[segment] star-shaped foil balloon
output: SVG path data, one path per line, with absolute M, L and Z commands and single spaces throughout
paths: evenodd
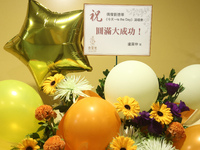
M 46 8 L 36 1 L 32 0 L 29 0 L 28 7 L 27 15 L 25 21 L 21 30 L 18 35 L 17 35 L 4 45 L 4 49 L 11 53 L 17 57 L 28 66 L 34 77 L 39 88 L 41 88 L 42 84 L 46 78 L 56 73 L 60 73 L 65 74 L 69 72 L 87 71 L 91 71 L 92 69 L 87 58 L 83 53 L 83 48 L 81 42 L 83 35 L 83 10 L 77 10 L 69 12 L 61 13 L 53 12 Z

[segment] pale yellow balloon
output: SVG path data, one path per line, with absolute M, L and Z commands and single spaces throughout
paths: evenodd
M 121 97 L 128 96 L 136 99 L 139 103 L 141 110 L 142 111 L 146 110 L 147 111 L 149 110 L 151 106 L 156 100 L 158 95 L 159 87 L 158 81 L 157 77 L 155 73 L 149 66 L 144 63 L 139 61 L 129 60 L 130 61 L 125 61 L 121 63 L 120 63 L 113 68 L 108 75 L 105 82 L 105 88 L 104 93 L 105 91 L 105 99 L 109 101 L 114 104 L 114 103 L 118 102 L 116 98 Z
M 17 143 L 24 139 L 26 135 L 31 133 L 36 132 L 39 127 L 38 122 L 35 118 L 35 109 L 43 104 L 42 100 L 39 95 L 32 87 L 27 84 L 20 81 L 14 80 L 3 80 L 5 81 L 0 81 L 0 93 L 1 91 L 0 98 L 0 121 L 1 119 L 0 128 L 0 141 L 4 140 L 5 142 L 12 143 Z
M 200 64 L 192 64 L 194 65 L 190 65 L 184 68 L 179 72 L 177 74 L 174 80 L 174 83 L 179 83 L 183 84 L 183 87 L 185 87 L 185 90 L 179 94 L 179 95 L 176 101 L 179 102 L 181 100 L 185 102 L 187 106 L 193 109 L 200 109 L 200 91 L 199 93 L 200 85 Z

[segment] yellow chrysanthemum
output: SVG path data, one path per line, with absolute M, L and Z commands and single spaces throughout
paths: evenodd
M 118 112 L 121 112 L 121 110 L 128 120 L 129 117 L 134 118 L 134 117 L 139 115 L 136 113 L 139 113 L 140 109 L 139 103 L 133 98 L 131 98 L 127 96 L 126 96 L 122 98 L 120 97 L 116 100 L 120 102 L 118 103 L 113 104 L 115 105 Z
M 157 103 L 155 103 L 151 106 L 152 110 L 150 113 L 150 118 L 154 118 L 157 122 L 161 122 L 161 124 L 167 124 L 172 123 L 170 122 L 174 119 L 173 118 L 171 111 L 170 111 L 171 109 L 166 106 L 168 105 L 162 104 L 161 107 L 158 101 Z
M 18 148 L 21 150 L 37 150 L 41 148 L 37 145 L 37 141 L 32 138 L 27 138 L 23 140 L 22 143 L 18 144 L 17 147 Z
M 114 138 L 110 146 L 113 150 L 136 150 L 137 148 L 137 146 L 132 144 L 136 143 L 129 137 L 119 136 L 115 138 Z
M 64 80 L 64 76 L 61 74 L 57 74 L 59 73 L 56 74 L 53 76 L 48 77 L 44 82 L 42 86 L 43 86 L 43 92 L 48 95 L 51 94 L 49 95 L 53 95 L 54 94 L 56 90 L 56 86 L 58 82 L 59 83 L 63 78 Z

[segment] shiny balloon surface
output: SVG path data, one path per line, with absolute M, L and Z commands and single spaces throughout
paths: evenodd
M 179 142 L 178 140 L 176 144 L 175 142 L 175 146 L 181 150 L 199 150 L 200 148 L 200 125 L 193 125 L 195 126 L 191 126 L 185 129 L 186 137 L 187 138 L 181 139 Z
M 89 98 L 84 98 L 80 100 L 76 103 L 72 105 L 66 114 L 61 122 L 62 124 L 59 126 L 61 127 L 63 132 L 61 133 L 63 136 L 67 145 L 65 149 L 76 150 L 85 150 L 83 149 L 92 150 L 96 149 L 101 150 L 105 150 L 106 147 L 119 132 L 119 130 L 121 123 L 119 116 L 116 111 L 116 110 L 112 104 L 105 100 L 98 97 L 87 97 Z
M 5 145 L 9 143 L 17 143 L 24 139 L 26 135 L 31 133 L 36 132 L 39 127 L 37 119 L 35 119 L 35 109 L 41 105 L 43 105 L 42 99 L 41 99 L 39 95 L 32 87 L 27 84 L 20 81 L 14 80 L 3 80 L 5 81 L 0 81 L 0 92 L 1 90 L 0 99 L 0 118 L 1 122 L 0 125 L 0 139 L 1 143 L 5 143 Z
M 184 91 L 180 93 L 176 101 L 177 102 L 179 102 L 181 100 L 185 102 L 187 106 L 188 106 L 193 109 L 200 109 L 200 102 L 199 104 L 200 98 L 200 91 L 199 93 L 200 85 L 200 64 L 195 64 L 188 66 L 184 68 L 179 72 L 177 74 L 174 80 L 174 83 L 178 83 L 182 84 L 185 89 Z
M 113 104 L 118 102 L 116 98 L 121 97 L 128 96 L 134 98 L 135 100 L 139 102 L 141 112 L 142 111 L 148 111 L 153 103 L 156 101 L 158 95 L 159 87 L 158 80 L 156 75 L 154 71 L 146 64 L 139 61 L 129 60 L 120 63 L 113 68 L 109 73 L 105 81 L 105 89 L 104 87 L 105 94 L 105 98 Z M 122 117 L 123 118 L 124 117 L 120 115 L 120 117 Z
M 77 10 L 63 13 L 53 12 L 34 0 L 29 0 L 27 15 L 21 30 L 18 34 L 5 44 L 4 49 L 13 54 L 28 66 L 32 73 L 39 87 L 41 87 L 44 80 L 48 77 L 57 73 L 61 73 L 65 74 L 68 72 L 73 72 L 82 71 L 86 70 L 91 71 L 92 69 L 87 58 L 83 53 L 83 47 L 81 43 L 83 34 L 83 10 Z

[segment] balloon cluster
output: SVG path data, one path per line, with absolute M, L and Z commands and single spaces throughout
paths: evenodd
M 148 111 L 150 106 L 155 102 L 158 95 L 159 85 L 157 77 L 154 71 L 147 65 L 139 61 L 125 61 L 115 66 L 108 75 L 105 82 L 105 100 L 93 94 L 93 97 L 79 99 L 76 103 L 72 105 L 62 119 L 57 130 L 57 135 L 61 136 L 66 142 L 65 150 L 80 150 L 84 149 L 91 150 L 104 150 L 114 137 L 118 134 L 121 123 L 120 118 L 113 104 L 116 102 L 117 98 L 126 96 L 133 97 L 139 102 L 141 111 Z M 81 43 L 83 27 L 83 10 L 67 12 L 62 14 L 53 12 L 47 9 L 37 2 L 33 0 L 29 0 L 28 13 L 20 32 L 4 46 L 4 49 L 13 54 L 25 63 L 31 71 L 39 88 L 41 88 L 43 81 L 55 73 L 61 73 L 65 74 L 70 71 L 91 71 L 92 69 L 86 56 L 83 55 L 83 51 Z M 0 81 L 0 115 L 1 122 L 0 127 L 0 146 L 5 149 L 9 149 L 11 145 L 17 143 L 29 133 L 34 132 L 38 129 L 38 121 L 34 118 L 35 109 L 43 104 L 42 100 L 36 91 L 28 85 L 19 81 L 11 80 Z M 177 101 L 182 100 L 191 108 L 196 109 L 200 109 L 200 91 L 200 65 L 196 64 L 187 67 L 180 71 L 174 79 L 174 83 L 182 83 L 186 89 L 178 96 Z M 188 127 L 185 131 L 187 137 L 178 143 L 173 144 L 182 150 L 199 149 L 200 145 L 200 132 L 200 125 Z
M 56 134 L 63 138 L 66 143 L 65 150 L 72 150 L 86 149 L 91 150 L 95 149 L 104 150 L 106 147 L 119 132 L 121 124 L 120 116 L 113 105 L 114 101 L 114 97 L 122 97 L 123 94 L 133 96 L 131 90 L 136 95 L 139 103 L 141 103 L 142 110 L 148 110 L 149 106 L 144 105 L 147 103 L 153 103 L 156 99 L 158 91 L 158 83 L 157 78 L 152 69 L 145 64 L 138 61 L 126 61 L 114 67 L 109 74 L 105 83 L 105 87 L 106 100 L 99 97 L 96 93 L 87 91 L 91 97 L 84 98 L 80 97 L 69 109 L 61 120 Z M 1 147 L 8 149 L 10 145 L 17 143 L 27 135 L 27 133 L 35 132 L 38 128 L 38 121 L 34 118 L 35 109 L 43 104 L 42 100 L 35 90 L 28 85 L 19 81 L 12 80 L 0 81 L 0 89 L 2 93 L 0 96 L 0 104 L 1 108 L 0 113 L 5 115 L 1 115 L 1 120 L 2 122 L 0 128 L 1 131 L 0 140 Z M 184 87 L 194 89 L 199 87 L 194 83 L 198 83 L 200 70 L 200 65 L 193 65 L 185 68 L 178 73 L 174 81 L 176 83 L 183 83 Z M 199 139 L 200 135 L 197 131 L 200 129 L 200 125 L 189 126 L 185 131 L 186 137 L 178 142 L 174 142 L 174 146 L 182 150 L 197 149 L 200 145 Z M 193 102 L 185 102 L 190 104 L 189 107 L 194 108 L 198 108 L 197 104 L 198 93 L 193 93 L 194 97 L 190 99 Z M 191 109 L 188 116 L 182 113 L 184 119 L 188 119 L 194 110 Z M 148 85 L 144 90 L 140 89 L 148 83 Z M 188 94 L 186 91 L 185 95 L 188 99 Z M 191 80 L 189 86 L 187 80 Z M 148 71 L 148 75 L 143 73 Z M 143 95 L 147 99 L 142 99 Z M 114 82 L 113 78 L 115 79 L 116 83 Z M 123 79 L 122 82 L 118 80 Z M 126 93 L 127 90 L 130 93 Z M 187 70 L 186 73 L 183 71 Z M 146 92 L 148 96 L 145 95 Z

